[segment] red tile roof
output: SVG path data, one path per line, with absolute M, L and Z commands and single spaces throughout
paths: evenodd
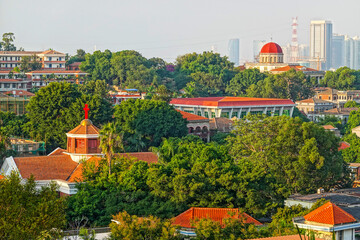
M 15 82 L 23 82 L 21 80 L 13 79 L 0 79 L 1 84 L 2 83 Z
M 61 148 L 58 148 L 56 149 L 47 156 L 59 155 L 63 155 L 64 151 L 65 152 L 67 151 Z
M 27 96 L 29 97 L 34 96 L 36 95 L 32 93 L 24 90 L 13 90 L 11 91 L 5 92 L 5 94 L 15 95 L 22 96 Z
M 209 119 L 205 117 L 200 116 L 190 113 L 179 110 L 175 110 L 181 113 L 183 118 L 189 121 L 192 121 L 205 120 L 209 121 Z
M 33 174 L 36 180 L 56 180 L 54 179 L 63 180 L 67 180 L 67 179 L 78 165 L 78 163 L 74 162 L 69 155 L 62 155 L 47 156 L 31 157 L 25 157 L 13 158 L 16 164 L 23 179 L 24 178 L 28 178 Z
M 286 66 L 270 70 L 272 72 L 285 72 L 290 70 L 293 69 L 296 71 L 315 71 L 317 72 L 318 70 L 310 68 L 305 67 L 300 65 L 288 65 Z
M 170 104 L 177 105 L 187 105 L 194 106 L 192 105 L 211 106 L 216 106 L 220 107 L 231 106 L 252 106 L 275 105 L 294 105 L 293 101 L 289 99 L 264 98 L 258 98 L 238 97 L 204 97 L 200 98 L 175 98 L 170 101 Z
M 338 128 L 336 128 L 331 125 L 323 125 L 322 127 L 327 130 L 336 129 Z
M 13 55 L 13 54 L 20 55 L 28 55 L 39 54 L 43 52 L 41 51 L 0 51 L 1 56 L 2 54 L 6 54 Z
M 324 224 L 335 225 L 349 223 L 356 222 L 356 219 L 351 215 L 336 205 L 330 202 L 329 202 L 311 212 L 304 216 L 305 220 L 311 222 L 321 223 Z
M 344 141 L 342 141 L 341 140 L 340 145 L 338 149 L 338 151 L 346 149 L 350 147 L 350 144 Z
M 0 180 L 6 178 L 2 175 L 0 175 Z
M 303 235 L 301 239 L 299 235 L 288 235 L 286 236 L 269 237 L 265 238 L 247 239 L 249 240 L 305 240 L 310 239 L 306 236 L 304 236 Z M 315 238 L 315 240 L 325 240 L 321 238 L 319 238 Z
M 40 69 L 42 70 L 37 70 L 25 73 L 28 74 L 46 74 L 46 73 L 50 74 L 54 73 L 55 75 L 55 73 L 64 74 L 77 74 L 81 73 L 85 74 L 85 72 L 83 72 L 80 70 L 60 70 L 44 69 Z
M 220 224 L 223 224 L 223 220 L 227 218 L 244 219 L 244 223 L 252 223 L 256 225 L 262 225 L 260 222 L 245 213 L 240 213 L 239 209 L 233 208 L 203 208 L 193 207 L 174 218 L 173 224 L 186 228 L 192 228 L 191 222 L 197 219 L 208 218 L 212 219 L 214 221 L 220 222 Z M 229 212 L 234 213 L 234 215 L 229 214 Z
M 67 133 L 72 134 L 98 134 L 100 133 L 100 129 L 99 129 L 95 126 L 92 123 L 89 119 L 84 119 L 77 127 L 73 129 L 69 132 Z
M 66 54 L 53 50 L 47 50 L 43 52 L 40 53 L 46 55 L 47 54 L 51 54 L 51 55 L 55 54 L 59 54 L 64 55 Z

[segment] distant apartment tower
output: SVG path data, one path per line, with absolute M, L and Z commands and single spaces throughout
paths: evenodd
M 352 38 L 348 36 L 344 36 L 344 61 L 344 65 L 352 69 L 360 70 L 360 38 L 358 37 L 354 37 Z
M 345 36 L 343 35 L 334 34 L 332 38 L 332 68 L 337 69 L 343 66 L 345 66 Z
M 259 55 L 260 51 L 262 48 L 267 42 L 264 40 L 253 40 L 253 52 L 254 60 L 255 62 L 259 62 Z
M 233 62 L 235 66 L 239 66 L 239 39 L 230 39 L 228 45 L 228 53 L 230 62 Z
M 322 20 L 317 21 L 311 21 L 310 30 L 310 57 L 312 61 L 319 62 L 317 63 L 322 65 L 320 66 L 321 70 L 326 70 L 330 69 L 331 65 L 332 55 L 331 57 L 332 51 L 332 35 L 333 37 L 332 28 L 332 24 L 330 21 Z
M 309 45 L 304 44 L 300 44 L 299 47 L 299 57 L 301 61 L 305 61 L 309 59 L 309 54 L 310 48 L 309 50 Z
M 290 63 L 291 61 L 292 48 L 291 44 L 286 44 L 288 45 L 281 46 L 284 55 L 283 60 L 284 63 Z

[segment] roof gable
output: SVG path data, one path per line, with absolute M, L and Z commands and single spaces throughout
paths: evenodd
M 356 222 L 356 219 L 351 215 L 336 205 L 330 202 L 329 202 L 311 212 L 304 216 L 305 221 L 320 223 L 325 224 L 335 225 L 349 223 Z
M 223 220 L 227 218 L 239 219 L 243 219 L 245 223 L 252 223 L 256 225 L 262 225 L 260 222 L 245 213 L 241 213 L 238 208 L 205 208 L 193 207 L 175 217 L 173 224 L 186 228 L 192 228 L 191 222 L 197 219 L 208 218 L 214 221 L 220 222 L 220 224 L 223 224 Z
M 181 113 L 183 118 L 189 121 L 192 121 L 205 120 L 209 121 L 209 119 L 205 117 L 204 117 L 194 114 L 182 111 L 177 109 L 176 111 L 180 112 Z

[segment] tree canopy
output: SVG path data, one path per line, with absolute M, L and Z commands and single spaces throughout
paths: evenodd
M 12 240 L 21 239 L 38 239 L 38 237 L 46 232 L 47 232 L 50 236 L 53 230 L 60 230 L 66 225 L 65 212 L 65 199 L 58 197 L 56 184 L 52 184 L 48 187 L 42 187 L 41 190 L 37 190 L 33 176 L 23 183 L 21 179 L 16 173 L 13 173 L 6 178 L 0 180 L 0 238 Z

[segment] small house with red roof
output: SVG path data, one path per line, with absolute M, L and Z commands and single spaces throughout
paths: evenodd
M 268 42 L 270 43 L 265 44 L 262 48 L 259 55 L 259 62 L 250 63 L 246 63 L 245 66 L 246 69 L 257 68 L 262 72 L 270 71 L 274 69 L 284 67 L 288 65 L 284 63 L 284 55 L 282 49 L 277 43 L 273 42 Z
M 320 80 L 324 78 L 325 74 L 325 71 L 319 71 L 315 69 L 311 68 L 310 68 L 296 64 L 289 64 L 283 67 L 272 69 L 270 72 L 274 74 L 280 74 L 288 71 L 293 69 L 294 70 L 297 72 L 302 71 L 306 76 L 315 78 L 318 83 L 319 83 Z
M 229 218 L 236 219 L 243 222 L 247 224 L 253 224 L 257 226 L 263 225 L 261 223 L 249 215 L 243 212 L 236 208 L 209 208 L 191 207 L 191 208 L 180 214 L 173 219 L 173 225 L 181 227 L 180 234 L 188 236 L 196 236 L 195 231 L 193 224 L 195 221 L 205 218 L 218 222 L 222 225 L 224 225 L 224 220 Z
M 271 116 L 279 116 L 283 115 L 292 116 L 295 105 L 293 101 L 289 99 L 265 98 L 234 97 L 201 97 L 199 98 L 173 98 L 170 102 L 176 109 L 193 114 L 207 118 L 213 118 L 224 117 L 230 119 L 235 117 L 239 119 L 250 113 L 253 114 L 265 114 Z
M 188 132 L 189 135 L 195 135 L 200 137 L 203 141 L 208 142 L 210 141 L 210 125 L 209 120 L 208 118 L 197 115 L 187 112 L 182 111 L 177 109 L 177 111 L 181 113 L 183 118 L 187 120 L 187 124 Z
M 354 217 L 346 211 L 341 208 L 333 203 L 329 202 L 314 210 L 303 217 L 298 217 L 293 219 L 294 224 L 300 228 L 315 232 L 317 236 L 326 240 L 331 240 L 334 232 L 336 239 L 347 240 L 355 240 L 355 229 L 360 227 L 360 222 Z
M 26 179 L 33 175 L 36 181 L 37 187 L 45 186 L 54 181 L 59 187 L 60 195 L 71 195 L 77 193 L 76 183 L 83 181 L 82 171 L 83 167 L 83 162 L 88 161 L 98 164 L 103 155 L 100 148 L 100 131 L 88 118 L 88 113 L 89 109 L 86 103 L 84 110 L 85 110 L 85 119 L 76 127 L 67 134 L 67 149 L 57 148 L 47 156 L 17 157 L 10 157 L 6 158 L 0 170 L 0 174 L 7 176 L 16 170 L 22 179 Z M 151 152 L 144 152 L 142 153 L 121 153 L 119 156 L 137 160 L 142 160 L 151 163 L 157 163 L 157 155 Z

